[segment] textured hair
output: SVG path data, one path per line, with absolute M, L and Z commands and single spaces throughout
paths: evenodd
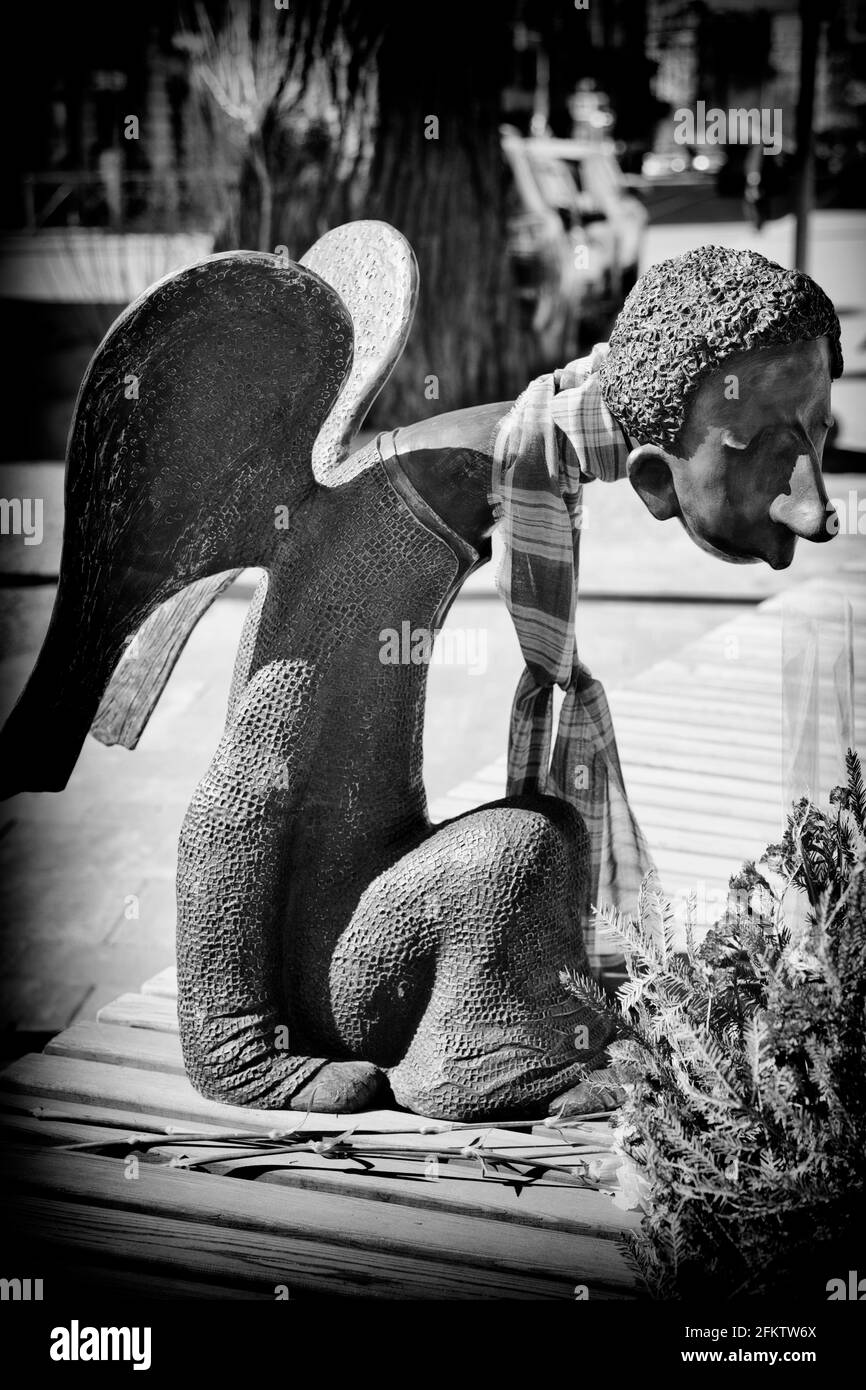
M 635 285 L 619 314 L 611 336 L 609 352 L 599 375 L 604 402 L 626 431 L 639 442 L 674 449 L 677 445 L 690 401 L 704 377 L 741 352 L 829 337 L 831 378 L 840 376 L 843 368 L 839 321 L 830 299 L 810 277 L 798 271 L 785 269 L 756 252 L 706 246 L 654 265 Z

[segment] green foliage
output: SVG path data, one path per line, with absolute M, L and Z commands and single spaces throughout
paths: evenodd
M 626 1180 L 643 1194 L 644 1220 L 631 1252 L 655 1297 L 728 1297 L 816 1287 L 848 1267 L 845 1241 L 864 1228 L 866 1196 L 866 799 L 859 757 L 848 751 L 846 785 L 833 791 L 827 813 L 802 799 L 792 810 L 782 842 L 731 879 L 727 910 L 697 948 L 690 920 L 685 954 L 674 950 L 672 912 L 651 876 L 643 883 L 636 921 L 607 908 L 596 915 L 602 931 L 616 938 L 625 952 L 628 980 L 616 999 L 616 1038 L 608 1051 L 628 1094 L 616 1130 Z M 579 998 L 592 998 L 587 980 L 570 977 L 565 981 Z

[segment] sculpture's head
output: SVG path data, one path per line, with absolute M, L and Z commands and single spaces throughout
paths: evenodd
M 820 469 L 830 424 L 830 382 L 842 374 L 839 321 L 829 298 L 807 275 L 781 267 L 754 252 L 708 246 L 653 266 L 631 292 L 618 318 L 600 379 L 605 402 L 635 444 L 629 459 L 629 477 L 636 490 L 657 520 L 678 517 L 693 540 L 702 548 L 736 564 L 764 560 L 777 570 L 791 564 L 798 535 L 817 542 L 829 539 L 836 529 Z

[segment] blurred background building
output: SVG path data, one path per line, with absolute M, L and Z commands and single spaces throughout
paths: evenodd
M 94 0 L 90 4 L 33 6 L 7 21 L 0 314 L 17 353 L 6 386 L 3 458 L 61 457 L 75 393 L 89 354 L 121 307 L 161 275 L 214 249 L 283 246 L 296 258 L 329 226 L 356 216 L 381 216 L 406 232 L 418 255 L 423 293 L 411 344 L 378 409 L 391 422 L 515 393 L 536 370 L 562 362 L 605 333 L 644 261 L 646 225 L 750 220 L 757 228 L 793 212 L 804 151 L 796 138 L 804 75 L 804 33 L 815 52 L 808 204 L 820 207 L 863 207 L 866 148 L 866 4 L 861 0 L 781 0 L 588 0 L 585 5 L 522 0 L 472 7 L 444 0 L 428 13 L 386 0 L 275 0 L 155 0 L 129 8 Z M 675 140 L 675 111 L 708 107 L 782 110 L 780 153 L 763 157 L 750 145 L 684 146 Z M 438 379 L 438 397 L 423 387 L 431 373 Z

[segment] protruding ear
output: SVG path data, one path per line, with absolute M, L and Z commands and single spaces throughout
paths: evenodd
M 668 457 L 660 447 L 650 444 L 644 444 L 635 448 L 629 456 L 627 465 L 629 478 L 633 487 L 653 516 L 660 521 L 670 520 L 680 515 L 680 508 Z

